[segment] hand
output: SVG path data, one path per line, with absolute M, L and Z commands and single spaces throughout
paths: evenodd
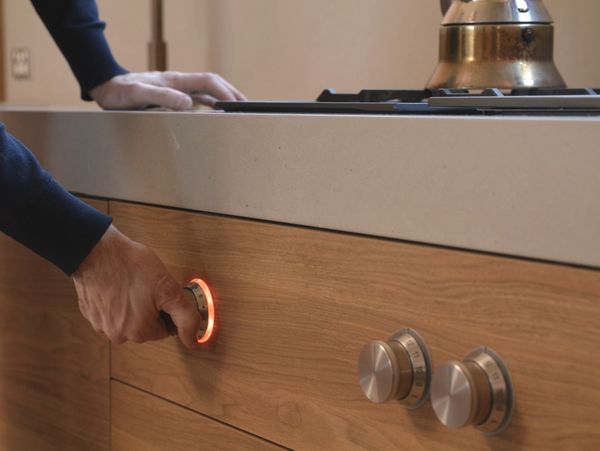
M 171 71 L 167 72 L 153 72 L 131 73 L 117 76 L 90 91 L 91 96 L 103 109 L 133 109 L 154 105 L 177 110 L 188 110 L 192 108 L 194 101 L 212 107 L 217 100 L 229 101 L 246 100 L 245 96 L 232 85 L 217 74 L 209 73 L 183 73 Z
M 164 323 L 160 318 L 160 310 L 169 314 L 177 327 L 179 337 L 184 345 L 191 349 L 197 346 L 196 334 L 202 319 L 197 309 L 185 296 L 183 290 L 171 276 L 164 265 L 152 250 L 129 239 L 118 231 L 114 226 L 110 226 L 101 239 L 73 276 L 81 312 L 97 332 L 103 332 L 114 344 L 120 344 L 129 340 L 138 343 L 166 338 L 169 334 Z

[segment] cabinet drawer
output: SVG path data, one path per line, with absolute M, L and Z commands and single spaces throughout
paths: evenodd
M 114 347 L 112 354 L 112 376 L 277 443 L 297 449 L 512 449 L 516 447 L 544 449 L 591 448 L 600 444 L 600 364 L 597 351 L 600 347 L 600 273 L 596 271 L 447 250 L 424 246 L 113 202 L 110 207 L 118 227 L 128 235 L 153 247 L 182 284 L 192 276 L 203 276 L 214 289 L 219 304 L 216 338 L 204 348 L 190 353 L 174 339 L 157 343 Z M 408 411 L 398 404 L 373 405 L 365 399 L 357 381 L 357 358 L 363 343 L 373 339 L 385 339 L 402 326 L 416 328 L 428 343 L 435 365 L 459 358 L 478 345 L 490 346 L 503 356 L 511 370 L 518 403 L 512 424 L 504 434 L 488 439 L 472 428 L 452 430 L 440 426 L 429 403 L 415 411 Z
M 285 449 L 245 433 L 139 390 L 114 381 L 111 383 L 112 451 L 190 451 L 194 450 L 219 451 L 242 450 L 265 451 L 275 451 Z
M 110 447 L 109 370 L 109 344 L 105 337 L 96 333 L 80 313 L 73 281 L 52 265 L 22 246 L 6 237 L 0 236 L 0 450 L 108 451 Z M 107 211 L 107 202 L 87 200 L 91 205 L 100 210 Z

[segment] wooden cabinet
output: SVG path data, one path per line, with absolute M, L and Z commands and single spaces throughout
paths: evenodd
M 80 313 L 72 281 L 56 268 L 5 236 L 0 236 L 0 449 L 14 451 L 49 450 L 106 451 L 110 448 L 109 371 L 109 347 L 106 338 L 95 333 Z M 90 201 L 96 208 L 106 211 L 107 202 Z
M 495 449 L 591 449 L 600 446 L 600 332 L 600 272 L 584 269 L 483 255 L 389 241 L 113 202 L 109 205 L 116 224 L 125 234 L 154 248 L 182 284 L 194 276 L 203 276 L 216 292 L 218 321 L 215 339 L 206 347 L 190 353 L 174 339 L 145 345 L 128 344 L 112 348 L 112 378 L 289 448 L 334 450 L 367 449 Z M 502 435 L 488 439 L 473 429 L 447 430 L 438 423 L 429 404 L 411 413 L 397 404 L 373 405 L 364 398 L 357 382 L 356 360 L 363 343 L 373 339 L 385 339 L 402 326 L 414 327 L 427 340 L 435 365 L 460 358 L 474 347 L 486 344 L 501 354 L 509 365 L 516 389 L 517 407 L 511 427 Z M 113 435 L 122 433 L 118 424 L 113 424 Z
M 14 450 L 108 450 L 112 450 L 243 449 L 391 449 L 430 450 L 594 449 L 600 445 L 600 359 L 596 350 L 600 347 L 600 271 L 484 255 L 390 241 L 110 201 L 110 212 L 123 233 L 154 248 L 181 284 L 198 275 L 206 279 L 215 292 L 218 313 L 216 335 L 208 345 L 191 353 L 174 338 L 144 345 L 130 344 L 112 347 L 81 318 L 71 281 L 51 266 L 7 238 L 0 238 L 0 448 Z M 417 329 L 428 343 L 435 365 L 460 358 L 477 345 L 489 345 L 503 356 L 511 371 L 518 401 L 512 424 L 504 434 L 488 439 L 474 429 L 448 430 L 437 421 L 429 403 L 413 412 L 396 403 L 375 406 L 365 399 L 357 382 L 356 364 L 361 345 L 370 340 L 387 338 L 403 325 Z M 95 207 L 106 209 L 106 203 L 94 202 Z
M 228 451 L 232 450 L 275 451 L 281 448 L 260 438 L 239 431 L 212 419 L 118 382 L 111 383 L 112 436 L 112 451 L 201 451 Z

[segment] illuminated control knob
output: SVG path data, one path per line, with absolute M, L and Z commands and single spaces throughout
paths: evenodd
M 197 340 L 199 344 L 203 344 L 209 341 L 214 331 L 215 321 L 215 310 L 214 301 L 210 290 L 207 284 L 201 279 L 196 278 L 190 281 L 188 285 L 184 288 L 184 291 L 191 302 L 195 304 L 202 318 L 202 322 L 197 334 Z M 177 329 L 170 316 L 164 312 L 161 312 L 161 316 L 169 332 L 173 335 L 177 335 Z
M 197 278 L 192 280 L 185 288 L 187 292 L 191 294 L 191 296 L 197 307 L 203 319 L 203 321 L 197 334 L 197 339 L 199 344 L 206 343 L 211 337 L 214 330 L 215 316 L 214 300 L 213 299 L 212 294 L 207 284 L 201 279 Z
M 455 361 L 447 363 L 436 369 L 432 380 L 431 397 L 434 411 L 439 420 L 446 426 L 450 428 L 457 428 L 473 425 L 486 434 L 492 435 L 503 431 L 511 420 L 514 403 L 514 394 L 508 369 L 498 354 L 491 349 L 482 347 L 476 349 L 467 355 L 462 362 Z
M 409 408 L 413 409 L 421 406 L 427 400 L 431 379 L 431 362 L 427 348 L 421 337 L 413 329 L 403 328 L 386 341 L 373 341 L 366 344 L 360 352 L 358 365 L 359 381 L 365 395 L 371 402 L 382 403 L 392 400 L 397 400 Z

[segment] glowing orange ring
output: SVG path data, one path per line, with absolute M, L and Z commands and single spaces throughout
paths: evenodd
M 207 327 L 203 335 L 197 338 L 198 344 L 203 344 L 207 342 L 211 337 L 214 331 L 215 319 L 215 310 L 214 301 L 210 290 L 207 284 L 201 279 L 197 278 L 190 281 L 191 284 L 195 284 L 199 286 L 203 292 L 206 300 L 207 305 L 208 317 L 208 322 Z

